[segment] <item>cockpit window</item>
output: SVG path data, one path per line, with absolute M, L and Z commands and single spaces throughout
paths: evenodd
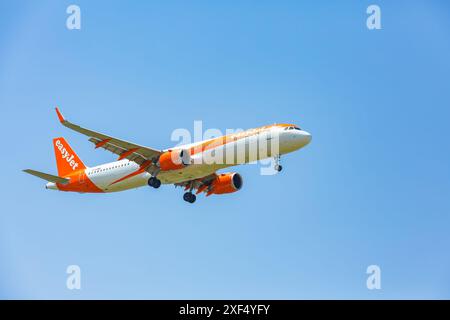
M 287 130 L 285 131 L 290 130 L 301 130 L 299 127 L 295 126 L 290 126 L 288 127 L 287 127 L 283 130 Z

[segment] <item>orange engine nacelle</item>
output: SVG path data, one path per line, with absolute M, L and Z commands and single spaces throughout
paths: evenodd
M 189 152 L 185 150 L 169 150 L 160 155 L 159 162 L 160 169 L 163 171 L 177 170 L 185 167 L 190 164 L 190 160 L 191 160 Z
M 241 176 L 237 173 L 227 173 L 218 175 L 216 179 L 212 182 L 212 186 L 211 190 L 208 194 L 221 194 L 232 193 L 237 191 L 241 189 L 243 184 L 243 180 Z

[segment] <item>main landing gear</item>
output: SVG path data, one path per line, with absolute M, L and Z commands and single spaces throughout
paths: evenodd
M 277 172 L 281 172 L 283 168 L 280 164 L 280 155 L 276 155 L 274 159 L 275 159 L 275 164 L 274 168 Z
M 148 185 L 156 189 L 160 187 L 161 185 L 161 181 L 155 177 L 150 177 L 148 181 Z
M 194 186 L 193 182 L 190 182 L 189 189 L 189 191 L 184 194 L 183 197 L 184 201 L 188 202 L 189 203 L 194 203 L 196 200 L 196 195 L 192 192 L 194 188 Z
M 196 195 L 194 194 L 190 191 L 188 192 L 186 192 L 183 196 L 183 198 L 186 202 L 193 203 L 196 201 Z

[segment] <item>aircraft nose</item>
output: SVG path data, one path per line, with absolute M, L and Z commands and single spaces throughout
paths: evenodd
M 306 131 L 302 131 L 302 140 L 304 141 L 304 145 L 305 145 L 309 144 L 312 139 L 312 135 L 308 132 Z
M 301 131 L 297 131 L 293 134 L 292 138 L 295 144 L 298 148 L 301 148 L 309 144 L 312 138 L 312 136 L 309 132 L 302 130 Z
M 309 144 L 312 139 L 312 135 L 308 132 L 303 130 L 292 130 L 290 133 L 290 138 L 292 142 L 292 147 L 293 145 L 296 149 L 301 148 Z

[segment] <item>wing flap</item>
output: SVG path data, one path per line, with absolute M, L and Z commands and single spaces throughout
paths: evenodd
M 138 148 L 140 147 L 127 149 L 122 147 L 115 144 L 114 144 L 113 140 L 111 140 L 106 143 L 98 147 L 118 155 L 120 160 L 125 159 L 136 162 L 140 165 L 144 163 L 144 162 L 148 160 L 144 155 L 139 152 L 141 148 Z M 96 138 L 89 138 L 89 141 L 98 146 L 100 142 L 102 142 L 103 141 Z
M 213 180 L 217 178 L 217 174 L 213 173 L 202 178 L 186 181 L 180 183 L 176 183 L 175 186 L 178 187 L 178 186 L 183 187 L 187 190 L 191 188 L 194 190 L 197 190 L 197 194 L 202 192 L 209 191 L 209 188 Z

